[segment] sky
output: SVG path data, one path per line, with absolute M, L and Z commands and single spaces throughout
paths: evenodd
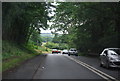
M 50 29 L 45 30 L 41 28 L 41 33 L 52 33 L 50 32 L 55 30 L 54 29 L 50 30 Z
M 54 29 L 50 30 L 50 29 L 45 30 L 41 28 L 41 33 L 51 33 L 51 31 L 56 31 Z M 56 33 L 63 34 L 62 31 L 58 31 L 60 32 L 56 32 Z
M 50 33 L 56 31 L 54 29 L 50 30 L 50 29 L 45 30 L 41 28 L 40 31 L 41 29 L 41 33 Z M 55 12 L 52 12 L 53 13 L 49 13 L 48 16 L 54 16 Z M 52 22 L 47 21 L 48 26 L 49 25 L 52 25 Z M 54 9 L 56 8 L 51 7 L 51 9 L 52 11 L 57 9 Z M 57 3 L 55 2 L 53 3 L 51 4 L 53 5 L 57 5 Z M 61 34 L 61 32 L 56 32 L 59 33 Z

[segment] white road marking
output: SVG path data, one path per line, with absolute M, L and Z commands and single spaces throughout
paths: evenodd
M 75 59 L 69 56 L 66 56 L 68 58 L 76 62 L 77 63 L 87 68 L 87 69 L 91 70 L 93 72 L 102 77 L 103 79 L 106 79 L 107 81 L 112 81 L 110 79 L 114 80 L 114 81 L 120 81 L 115 78 L 79 60 Z M 65 55 L 64 55 L 65 56 Z

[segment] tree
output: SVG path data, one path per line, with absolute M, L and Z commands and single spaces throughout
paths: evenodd
M 68 43 L 70 47 L 75 47 L 79 50 L 84 52 L 88 52 L 97 53 L 101 51 L 103 49 L 107 47 L 118 47 L 119 43 L 118 42 L 120 37 L 119 36 L 119 31 L 120 27 L 118 23 L 119 21 L 120 13 L 119 8 L 120 10 L 120 6 L 119 3 L 115 2 L 117 3 L 59 3 L 56 10 L 56 14 L 55 16 L 51 21 L 53 20 L 54 24 L 53 23 L 52 28 L 56 28 L 59 31 L 67 31 L 68 33 L 68 37 L 69 41 Z
M 41 46 L 42 44 L 42 40 L 40 36 L 40 33 L 36 31 L 33 31 L 30 37 L 29 41 L 32 41 L 34 45 Z
M 47 28 L 47 18 L 46 3 L 35 3 L 37 2 L 33 3 L 29 3 L 25 2 L 25 3 L 20 2 L 16 2 L 12 3 L 14 2 L 6 3 L 8 2 L 3 2 L 2 7 L 3 12 L 2 10 L 3 17 L 2 22 L 3 20 L 3 31 L 2 29 L 3 36 L 3 40 L 8 40 L 13 41 L 20 44 L 24 44 L 28 42 L 30 36 L 34 30 L 36 30 L 40 32 L 40 29 L 38 28 Z

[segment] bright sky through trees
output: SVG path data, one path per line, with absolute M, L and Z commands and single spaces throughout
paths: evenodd
M 56 31 L 53 29 L 49 29 L 45 30 L 41 28 L 40 27 L 41 33 L 50 33 Z M 55 11 L 56 9 L 57 8 L 50 7 L 50 10 L 53 12 L 49 13 L 48 12 L 48 16 L 50 16 L 50 17 L 55 15 L 54 9 Z M 46 23 L 50 26 L 54 23 L 52 22 L 46 21 L 48 22 Z M 51 4 L 56 6 L 57 5 L 59 4 L 55 2 L 51 3 Z M 56 33 L 62 34 L 62 32 L 58 32 Z

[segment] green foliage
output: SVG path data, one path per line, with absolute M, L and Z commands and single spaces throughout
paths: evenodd
M 20 55 L 24 52 L 21 53 L 21 48 L 20 50 L 16 44 L 15 44 L 4 41 L 2 41 L 2 58 L 3 60 L 6 59 L 10 58 L 14 56 L 22 56 Z
M 20 65 L 20 63 L 35 56 L 34 54 L 25 54 L 27 55 L 23 55 L 18 58 L 13 58 L 10 60 L 3 61 L 2 66 L 2 70 L 3 72 L 10 69 L 11 68 L 13 68 Z
M 56 10 L 56 15 L 50 20 L 54 22 L 54 24 L 50 27 L 58 30 L 56 31 L 63 31 L 64 35 L 66 32 L 68 33 L 67 38 L 67 43 L 69 46 L 70 47 L 76 47 L 79 51 L 89 53 L 96 53 L 101 52 L 104 48 L 109 47 L 120 47 L 118 40 L 119 42 L 120 40 L 120 33 L 119 35 L 120 29 L 120 23 L 117 22 L 120 22 L 120 7 L 119 3 L 87 3 L 73 3 L 69 2 L 67 3 L 59 3 Z
M 56 33 L 52 41 L 52 42 L 57 43 L 61 42 L 60 41 L 60 36 Z
M 51 49 L 44 46 L 40 46 L 42 47 L 38 47 L 38 50 L 41 50 L 43 54 L 46 53 L 51 53 L 52 50 Z
M 41 46 L 42 42 L 42 40 L 39 33 L 35 31 L 34 30 L 32 34 L 31 35 L 31 36 L 29 40 L 29 43 L 33 43 L 34 45 Z
M 47 42 L 44 46 L 48 48 L 53 49 L 54 48 L 59 49 L 59 44 L 57 43 Z
M 69 40 L 68 34 L 58 34 L 56 33 L 52 41 L 53 43 L 57 43 L 62 44 L 60 43 L 67 44 Z
M 29 53 L 35 53 L 37 52 L 33 49 L 38 49 L 39 46 L 35 45 L 34 42 L 31 42 L 27 43 L 27 45 L 24 45 L 24 48 L 22 48 L 28 50 Z
M 42 42 L 51 42 L 54 36 L 53 34 L 49 33 L 42 33 L 40 34 L 41 36 Z
M 47 42 L 44 46 L 51 49 L 58 49 L 63 50 L 64 49 L 68 49 L 68 45 L 64 43 L 59 43 Z
M 25 55 L 26 53 L 30 54 L 34 54 L 37 53 L 34 49 L 36 48 L 32 48 L 34 47 L 29 45 L 24 46 L 20 46 L 16 44 L 13 43 L 15 42 L 12 42 L 2 41 L 2 59 L 4 60 L 14 57 L 15 58 Z
M 37 48 L 39 49 L 37 50 L 46 51 L 48 50 L 46 50 L 47 48 L 43 46 L 42 46 Z
M 53 38 L 54 37 L 48 37 L 50 36 L 47 37 L 41 36 L 42 42 L 51 42 Z
M 2 71 L 5 71 L 11 68 L 15 68 L 13 67 L 20 65 L 20 63 L 35 56 L 41 54 L 34 50 L 35 48 L 34 47 L 29 45 L 25 46 L 21 46 L 17 44 L 13 43 L 15 42 L 5 41 L 3 39 L 2 44 L 2 59 L 3 63 L 2 61 L 2 67 L 3 67 Z
M 2 8 L 3 20 L 2 18 L 3 24 L 2 22 L 3 27 L 2 31 L 4 32 L 2 32 L 3 38 L 4 40 L 8 40 L 16 42 L 16 43 L 25 44 L 27 43 L 30 37 L 30 36 L 34 30 L 35 31 L 40 32 L 40 29 L 38 28 L 45 28 L 43 29 L 47 28 L 47 17 L 46 4 L 41 2 L 42 3 L 35 3 L 37 2 L 32 3 L 24 2 L 26 3 L 18 2 L 14 2 L 6 3 L 8 2 L 3 2 L 2 4 Z
M 64 43 L 60 43 L 59 46 L 59 48 L 60 50 L 69 49 L 68 44 Z

